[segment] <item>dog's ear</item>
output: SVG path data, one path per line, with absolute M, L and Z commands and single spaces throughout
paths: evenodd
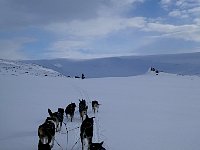
M 48 112 L 51 117 L 53 115 L 51 110 L 49 109 L 48 108 Z
M 103 141 L 100 143 L 102 147 L 103 144 L 105 142 Z
M 87 114 L 85 116 L 87 117 L 84 119 L 88 119 L 89 118 Z

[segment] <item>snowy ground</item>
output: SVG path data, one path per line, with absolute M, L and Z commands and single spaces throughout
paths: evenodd
M 38 126 L 42 123 L 48 115 L 47 110 L 49 108 L 56 112 L 58 107 L 65 107 L 70 103 L 75 101 L 78 106 L 78 98 L 85 98 L 89 106 L 89 116 L 94 116 L 91 110 L 91 100 L 98 100 L 101 104 L 99 112 L 96 116 L 94 127 L 94 142 L 99 142 L 104 141 L 104 147 L 108 150 L 195 150 L 199 150 L 200 146 L 200 78 L 193 76 L 181 76 L 161 73 L 157 76 L 152 74 L 148 74 L 132 77 L 110 78 L 86 79 L 85 80 L 60 77 L 41 77 L 23 75 L 17 76 L 0 74 L 0 149 L 5 150 L 36 150 L 38 142 L 37 131 Z M 75 142 L 79 139 L 79 129 L 71 130 L 68 136 L 69 138 L 67 143 L 67 134 L 64 125 L 61 133 L 56 133 L 56 140 L 62 146 L 60 147 L 55 143 L 53 150 L 69 149 L 81 150 L 80 139 L 74 147 Z M 81 121 L 76 109 L 75 119 L 71 124 L 65 117 L 65 121 L 68 129 L 73 129 L 80 126 Z

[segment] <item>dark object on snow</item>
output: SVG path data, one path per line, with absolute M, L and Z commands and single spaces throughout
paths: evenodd
M 151 71 L 155 71 L 155 68 L 151 67 L 150 71 L 151 69 Z
M 156 73 L 157 76 L 159 72 L 158 70 L 155 71 Z
M 156 69 L 152 67 L 151 67 L 150 71 L 151 69 L 151 71 L 156 73 L 157 76 L 159 74 L 159 71 Z
M 92 108 L 95 114 L 96 110 L 98 113 L 98 109 L 100 104 L 99 105 L 98 101 L 94 100 L 96 101 L 92 101 Z
M 90 150 L 107 150 L 101 145 L 103 145 L 103 141 L 100 143 L 91 143 L 90 148 Z
M 88 107 L 86 104 L 86 101 L 84 99 L 80 100 L 79 98 L 79 110 L 80 116 L 82 119 L 82 121 L 85 114 L 86 116 Z
M 86 119 L 82 122 L 80 130 L 80 135 L 82 146 L 82 150 L 84 149 L 84 144 L 85 146 L 84 142 L 85 140 L 83 139 L 87 139 L 88 143 L 88 146 L 89 148 L 92 142 L 93 132 L 93 122 L 94 124 L 93 118 L 94 118 L 96 117 L 89 118 L 87 114 L 86 116 Z
M 75 109 L 76 105 L 75 103 L 72 103 L 68 105 L 65 110 L 66 115 L 68 118 L 68 114 L 71 118 L 71 123 L 74 116 Z
M 83 79 L 85 79 L 85 77 L 83 73 L 81 77 Z

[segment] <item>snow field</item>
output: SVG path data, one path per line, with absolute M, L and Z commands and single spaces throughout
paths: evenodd
M 48 115 L 47 109 L 49 108 L 56 112 L 58 107 L 65 107 L 70 103 L 74 101 L 78 107 L 78 98 L 84 98 L 88 102 L 89 108 L 89 117 L 94 116 L 92 111 L 90 102 L 97 99 L 100 103 L 99 113 L 95 114 L 94 133 L 93 142 L 99 142 L 104 141 L 104 147 L 109 150 L 122 150 L 126 149 L 143 150 L 198 150 L 200 146 L 200 118 L 200 78 L 193 76 L 180 76 L 161 73 L 157 76 L 152 74 L 148 74 L 132 77 L 110 78 L 87 79 L 83 80 L 76 79 L 49 77 L 17 76 L 5 75 L 0 75 L 0 93 L 1 97 L 0 106 L 0 141 L 1 149 L 5 150 L 9 150 L 13 149 L 18 150 L 33 150 L 37 149 L 38 140 L 37 133 L 38 126 L 43 123 Z M 71 149 L 79 137 L 79 128 L 69 132 L 67 143 L 67 137 L 66 130 L 63 123 L 62 133 L 56 133 L 56 139 L 63 149 Z M 64 122 L 67 122 L 67 127 L 69 130 L 81 125 L 81 121 L 77 107 L 74 119 L 72 123 L 65 118 Z M 81 150 L 81 145 L 80 141 L 74 146 L 74 150 Z M 55 143 L 53 150 L 58 150 L 62 149 Z

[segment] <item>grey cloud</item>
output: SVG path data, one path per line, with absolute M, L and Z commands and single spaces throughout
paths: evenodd
M 0 0 L 0 29 L 12 28 L 17 27 L 22 27 L 38 25 L 42 25 L 54 22 L 58 22 L 67 21 L 75 19 L 79 19 L 79 20 L 91 18 L 95 17 L 97 14 L 97 10 L 102 4 L 103 6 L 103 1 L 95 0 Z

